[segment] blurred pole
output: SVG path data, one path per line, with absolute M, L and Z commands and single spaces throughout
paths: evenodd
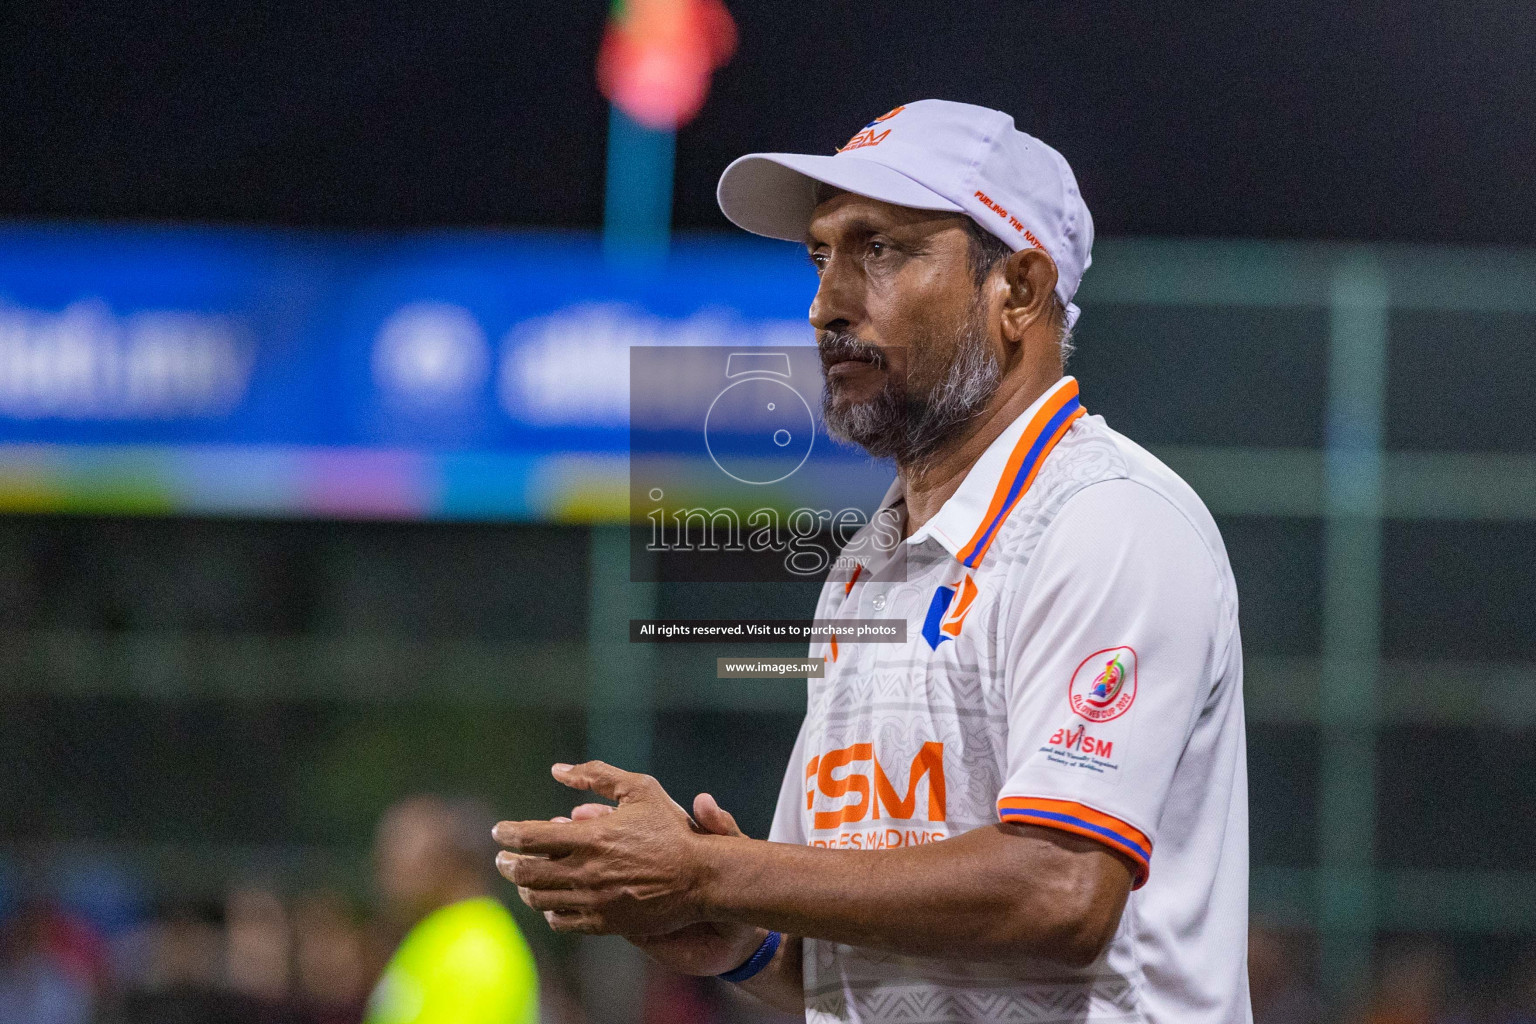
M 628 523 L 593 526 L 591 540 L 588 648 L 591 661 L 587 738 L 587 754 L 630 771 L 649 772 L 655 720 L 654 697 L 654 645 L 629 643 L 629 619 L 655 617 L 657 598 L 657 584 L 631 582 L 631 532 Z
M 590 662 L 587 755 L 631 771 L 649 772 L 655 724 L 653 646 L 628 643 L 628 619 L 654 617 L 657 599 L 655 583 L 631 583 L 629 524 L 594 525 L 591 536 L 588 649 Z M 589 1021 L 639 1024 L 643 1007 L 646 956 L 621 937 L 585 937 L 580 948 L 582 999 Z
M 650 264 L 665 256 L 668 248 L 671 224 L 675 146 L 675 132 L 644 127 L 614 105 L 610 113 L 605 194 L 604 249 L 609 260 L 621 264 Z
M 1374 877 L 1377 783 L 1375 746 L 1381 622 L 1382 443 L 1387 362 L 1387 288 L 1375 262 L 1361 258 L 1341 265 L 1333 272 L 1325 466 L 1327 514 L 1324 533 L 1322 674 L 1320 699 L 1321 745 L 1318 858 L 1321 977 L 1336 1001 L 1351 999 L 1368 984 L 1375 931 Z
M 591 533 L 588 649 L 590 658 L 587 755 L 632 771 L 649 772 L 655 728 L 654 668 L 655 650 L 651 644 L 629 644 L 628 619 L 655 617 L 657 605 L 657 584 L 632 582 L 630 528 L 628 522 L 594 526 Z M 610 115 L 604 234 L 604 252 L 612 267 L 645 267 L 664 260 L 670 236 L 674 133 L 644 128 L 614 106 Z M 644 1004 L 646 956 L 618 937 L 589 937 L 580 945 L 582 999 L 589 1021 L 617 1024 L 639 1024 Z M 647 567 L 636 566 L 634 576 L 648 577 Z

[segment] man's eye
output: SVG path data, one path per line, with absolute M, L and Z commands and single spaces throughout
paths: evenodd
M 891 252 L 891 248 L 888 244 L 878 240 L 872 240 L 867 247 L 867 254 L 871 257 L 877 258 L 885 256 Z
M 813 252 L 808 254 L 808 260 L 818 272 L 822 271 L 825 267 L 828 261 L 828 257 L 826 253 L 820 252 Z

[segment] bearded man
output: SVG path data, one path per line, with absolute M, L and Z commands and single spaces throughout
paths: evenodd
M 1067 161 L 999 111 L 926 99 L 876 117 L 834 155 L 752 154 L 727 167 L 717 191 L 724 214 L 749 232 L 804 241 L 820 282 L 810 309 L 825 372 L 824 418 L 833 434 L 897 463 L 898 477 L 880 506 L 902 540 L 882 548 L 857 535 L 849 546 L 860 566 L 824 586 L 815 618 L 905 618 L 906 644 L 813 644 L 827 663 L 825 678 L 810 680 L 807 714 L 791 757 L 768 842 L 748 839 L 707 793 L 697 797 L 692 820 L 652 779 L 597 762 L 554 766 L 557 780 L 618 802 L 580 806 L 567 820 L 500 823 L 498 868 L 557 930 L 622 934 L 680 971 L 719 975 L 811 1022 L 1125 1022 L 1241 1024 L 1251 1021 L 1246 972 L 1248 864 L 1245 748 L 1236 589 L 1219 532 L 1197 495 L 1165 465 L 1083 409 L 1076 381 L 1062 373 L 1078 311 L 1072 300 L 1091 258 L 1092 222 Z

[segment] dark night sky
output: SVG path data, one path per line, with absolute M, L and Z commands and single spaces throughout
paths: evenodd
M 1063 151 L 1075 167 L 1102 234 L 1222 235 L 1536 244 L 1536 5 L 1527 0 L 1401 0 L 1397 2 L 1162 4 L 1012 0 L 1001 2 L 726 0 L 740 27 L 741 50 L 719 74 L 705 112 L 679 136 L 676 219 L 680 227 L 724 227 L 712 200 L 715 177 L 734 155 L 760 148 L 830 152 L 869 118 L 909 99 L 938 96 L 996 105 Z M 12 3 L 0 19 L 0 216 L 33 218 L 180 218 L 332 225 L 497 224 L 597 225 L 600 216 L 606 111 L 591 70 L 607 3 L 414 3 L 107 3 Z

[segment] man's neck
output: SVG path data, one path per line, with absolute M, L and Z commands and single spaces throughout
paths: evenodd
M 904 536 L 910 536 L 936 515 L 945 502 L 956 492 L 970 470 L 991 445 L 1022 414 L 1061 378 L 1060 369 L 1032 375 L 1011 389 L 1005 383 L 993 400 L 968 426 L 959 441 L 945 449 L 937 458 L 916 470 L 900 466 L 906 509 Z

